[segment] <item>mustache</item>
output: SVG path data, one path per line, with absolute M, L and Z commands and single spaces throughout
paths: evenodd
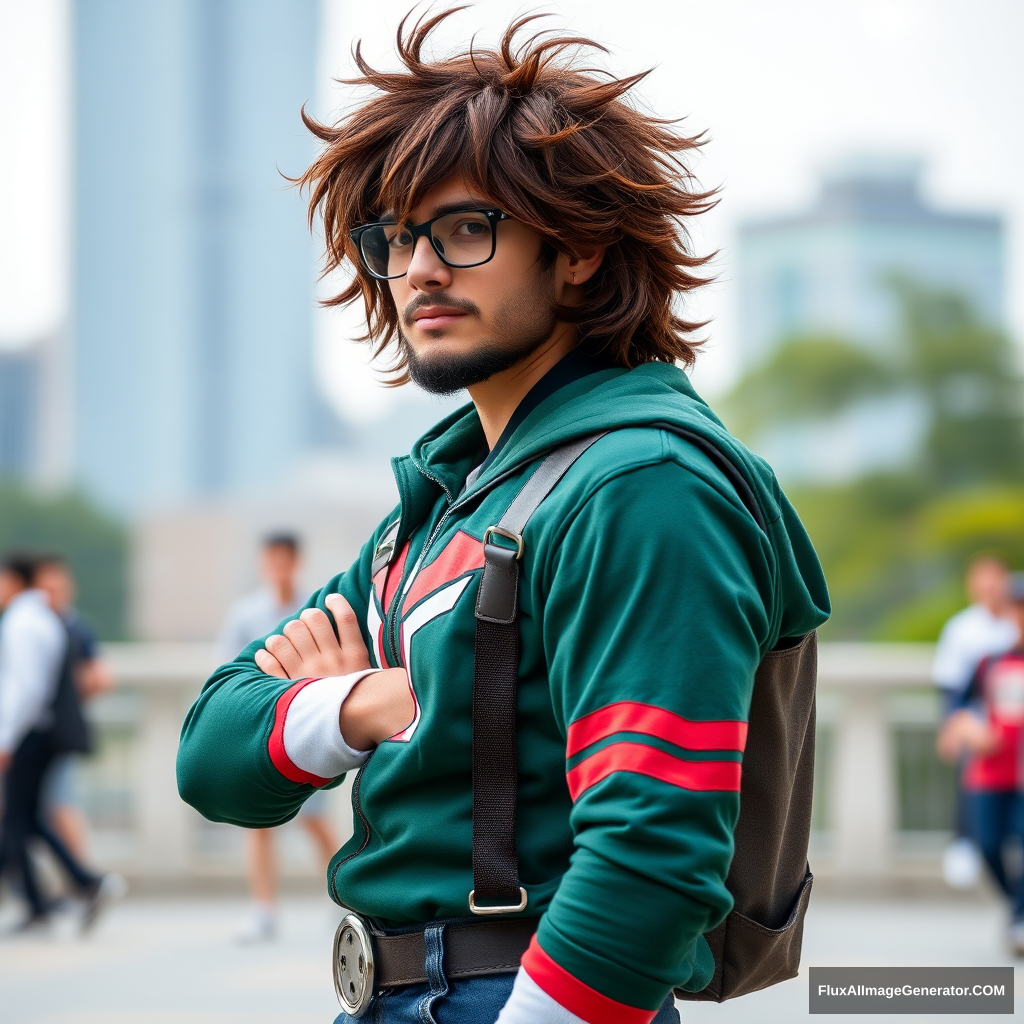
M 415 323 L 414 318 L 415 312 L 419 309 L 430 306 L 444 306 L 458 309 L 468 314 L 479 315 L 480 311 L 478 306 L 470 300 L 451 296 L 443 292 L 437 292 L 429 295 L 422 293 L 413 298 L 406 306 L 402 313 L 402 320 L 406 327 L 412 327 Z

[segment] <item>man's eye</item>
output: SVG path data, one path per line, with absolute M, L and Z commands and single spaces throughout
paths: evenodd
M 397 232 L 389 239 L 389 245 L 393 248 L 399 248 L 407 246 L 411 244 L 413 239 L 411 232 L 406 230 Z
M 478 236 L 484 233 L 489 229 L 489 225 L 485 222 L 473 220 L 471 221 L 465 221 L 456 226 L 455 233 L 465 236 Z

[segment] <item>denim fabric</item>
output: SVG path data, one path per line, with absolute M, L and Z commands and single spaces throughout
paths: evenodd
M 507 974 L 448 981 L 443 968 L 445 923 L 431 923 L 424 928 L 427 984 L 414 985 L 383 991 L 374 1001 L 369 1011 L 361 1020 L 361 1024 L 493 1024 L 512 991 L 515 974 Z M 670 996 L 654 1018 L 653 1024 L 678 1024 L 680 1017 Z M 357 1020 L 342 1012 L 333 1024 L 344 1024 Z
M 1008 877 L 1003 858 L 1005 844 L 1010 838 L 1024 839 L 1024 798 L 1016 791 L 974 791 L 967 794 L 972 834 L 996 883 L 1015 905 L 1014 918 L 1018 920 L 1024 917 L 1024 886 L 1021 879 Z

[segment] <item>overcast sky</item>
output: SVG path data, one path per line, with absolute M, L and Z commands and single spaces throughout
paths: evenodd
M 640 92 L 644 102 L 664 116 L 685 117 L 688 130 L 707 130 L 711 138 L 696 169 L 704 185 L 722 187 L 722 203 L 694 233 L 698 248 L 722 250 L 718 284 L 706 291 L 699 311 L 712 317 L 711 346 L 697 372 L 698 384 L 713 393 L 737 372 L 733 351 L 732 247 L 737 223 L 745 217 L 809 203 L 820 166 L 852 150 L 921 155 L 927 159 L 926 191 L 938 205 L 1003 212 L 1009 224 L 1007 313 L 1017 338 L 1024 337 L 1024 59 L 1024 4 L 1017 0 L 673 0 L 569 0 L 544 6 L 556 15 L 550 22 L 601 40 L 613 50 L 605 65 L 618 74 L 655 68 Z M 65 0 L 0 0 L 0 339 L 12 340 L 50 329 L 67 313 L 67 54 Z M 361 37 L 368 57 L 387 65 L 395 28 L 410 0 L 325 0 L 319 95 L 313 98 L 321 113 L 340 106 L 345 96 L 329 79 L 349 71 L 348 50 L 354 38 Z M 340 340 L 353 329 L 343 315 L 324 314 L 320 326 L 321 363 L 331 374 L 333 392 L 367 411 L 388 402 L 365 373 L 356 373 L 351 348 Z M 449 37 L 463 41 L 475 31 L 492 40 L 510 16 L 533 5 L 485 0 L 461 15 Z

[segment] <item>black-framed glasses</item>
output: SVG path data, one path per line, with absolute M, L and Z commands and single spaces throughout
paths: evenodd
M 374 278 L 388 280 L 403 277 L 408 271 L 418 238 L 426 236 L 438 257 L 447 265 L 454 268 L 465 268 L 479 266 L 491 260 L 496 252 L 496 225 L 501 220 L 508 219 L 508 215 L 494 208 L 477 208 L 447 213 L 417 225 L 401 225 L 393 221 L 383 221 L 355 227 L 349 234 L 359 250 L 364 267 Z

